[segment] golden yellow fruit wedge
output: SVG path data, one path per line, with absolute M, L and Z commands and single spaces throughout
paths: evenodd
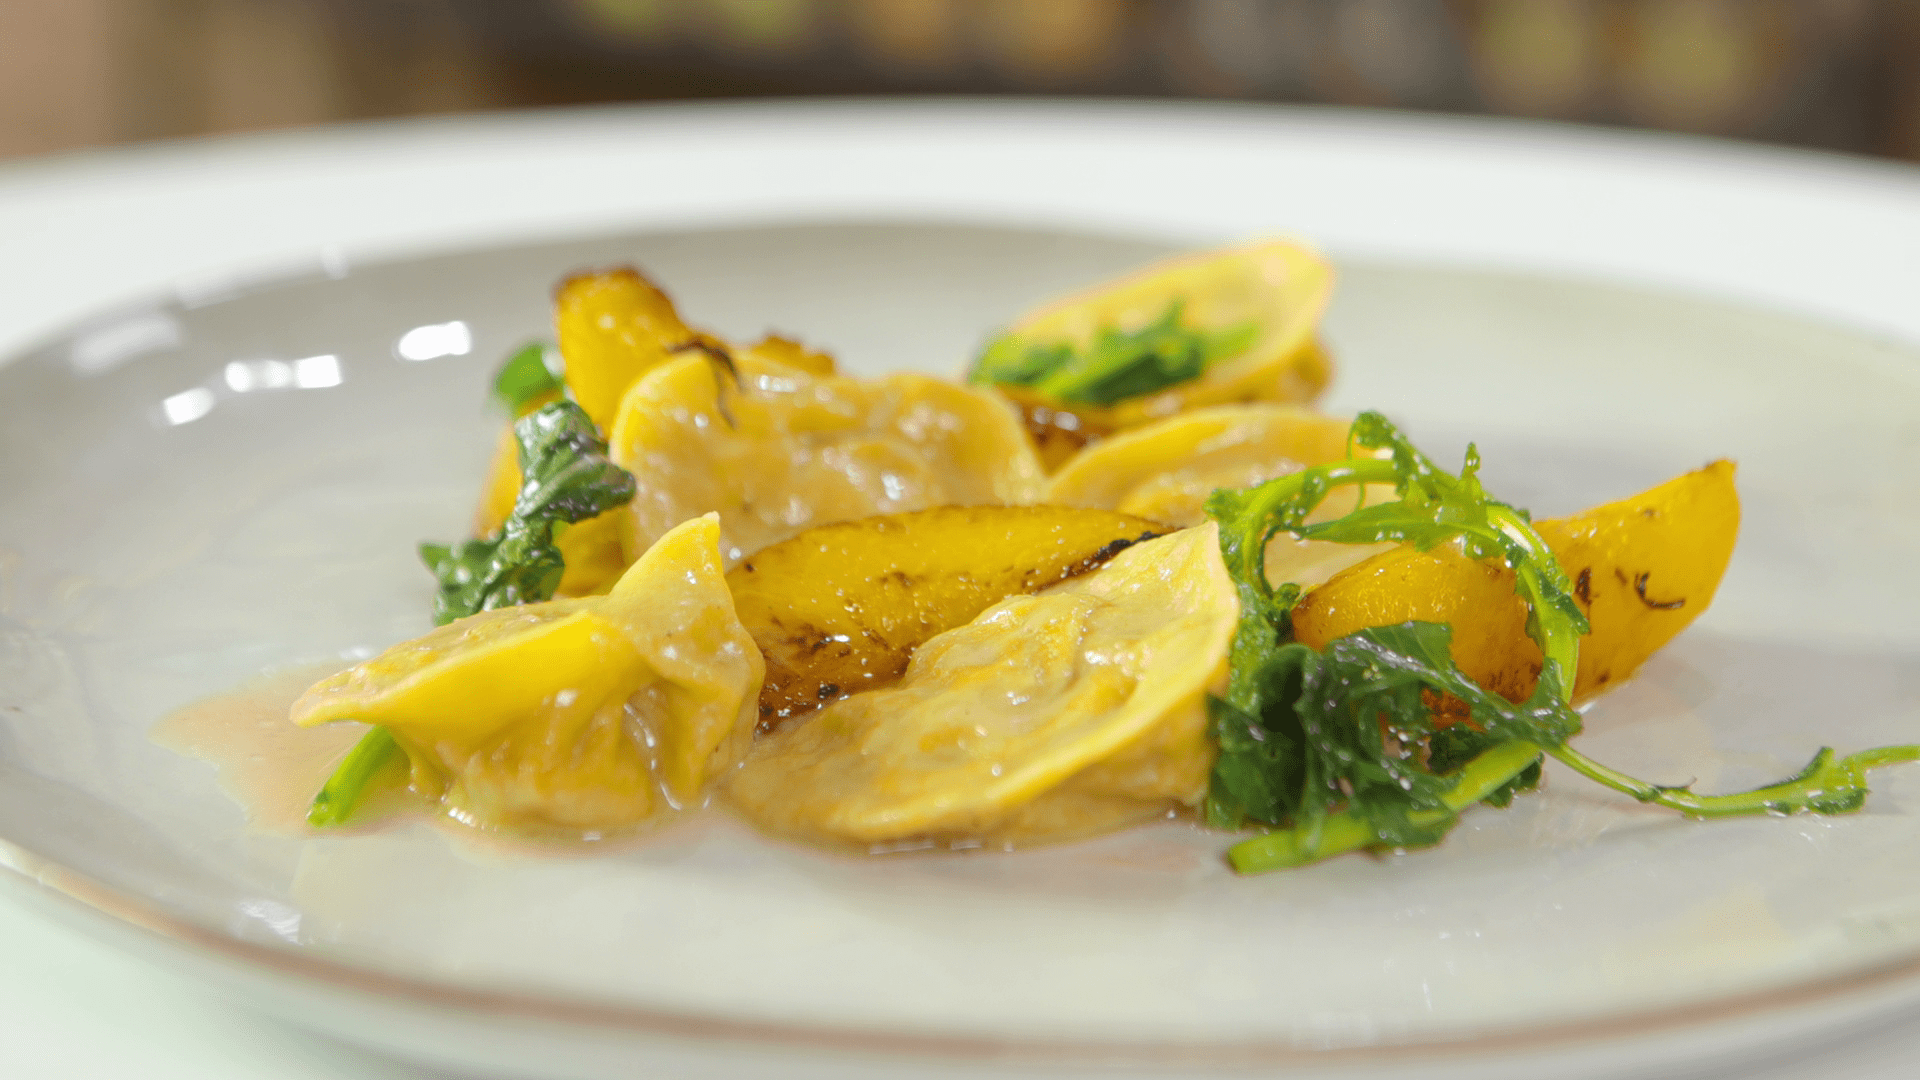
M 493 535 L 500 529 L 516 503 L 524 478 L 518 462 L 519 445 L 510 422 L 502 427 L 489 463 L 474 517 L 473 530 L 475 536 L 486 537 Z
M 751 556 L 726 575 L 739 615 L 767 661 L 767 675 L 759 697 L 762 728 L 770 727 L 836 699 L 893 683 L 904 672 L 915 649 L 937 634 L 969 622 L 988 606 L 1010 595 L 1036 592 L 1098 567 L 1130 545 L 1171 531 L 1155 522 L 1107 511 L 1047 506 L 937 508 L 815 527 Z
M 667 294 L 633 267 L 626 266 L 575 275 L 562 281 L 555 291 L 554 314 L 557 341 L 564 363 L 564 379 L 572 397 L 603 432 L 610 426 L 623 394 L 642 374 L 668 360 L 697 336 L 682 320 Z
M 1574 698 L 1582 701 L 1626 678 L 1708 607 L 1731 556 L 1741 516 L 1732 462 L 1719 461 L 1630 498 L 1599 506 L 1572 517 L 1538 522 L 1535 527 L 1573 581 L 1575 599 L 1591 621 L 1591 633 L 1582 639 Z M 1304 595 L 1292 616 L 1296 639 L 1316 648 L 1358 629 L 1415 620 L 1449 623 L 1455 628 L 1451 653 L 1462 670 L 1486 688 L 1517 701 L 1531 693 L 1541 667 L 1541 651 L 1525 634 L 1526 609 L 1513 590 L 1513 572 L 1494 563 L 1469 560 L 1454 547 L 1445 546 L 1423 553 L 1402 546 L 1346 570 Z
M 717 518 L 692 519 L 660 539 L 604 597 L 569 599 L 488 611 L 448 624 L 314 685 L 292 707 L 295 724 L 354 721 L 385 726 L 410 758 L 414 788 L 441 801 L 451 815 L 480 825 L 582 833 L 631 826 L 663 808 L 660 790 L 681 804 L 697 800 L 711 777 L 739 760 L 751 740 L 764 664 L 737 618 L 720 569 Z
M 860 846 L 962 845 L 1063 839 L 1160 816 L 1203 797 L 1215 753 L 1206 729 L 1205 695 L 1224 686 L 1226 656 L 1238 615 L 1234 590 L 1219 556 L 1217 529 L 1211 524 L 1132 546 L 1095 571 L 1036 595 L 1012 597 L 920 646 L 899 685 L 843 699 L 760 740 L 723 793 L 751 821 L 774 833 Z
M 815 376 L 829 376 L 837 373 L 836 362 L 830 354 L 810 348 L 799 341 L 776 334 L 768 334 L 760 341 L 750 346 L 736 347 L 733 351 L 735 355 L 766 364 L 781 364 Z
M 816 375 L 833 374 L 833 357 L 776 334 L 740 349 L 687 326 L 664 290 L 634 267 L 624 266 L 575 275 L 562 281 L 555 293 L 555 326 L 568 392 L 603 432 L 609 430 L 625 392 L 646 372 L 696 346 L 721 352 L 744 352 L 769 362 L 781 363 Z
M 1006 333 L 1035 344 L 1068 343 L 1083 349 L 1104 329 L 1138 330 L 1162 316 L 1175 301 L 1182 305 L 1181 324 L 1209 332 L 1227 331 L 1250 323 L 1257 329 L 1253 341 L 1238 353 L 1215 362 L 1197 378 L 1157 392 L 1105 406 L 1070 402 L 1039 402 L 1072 414 L 1083 428 L 1114 432 L 1200 406 L 1257 401 L 1302 403 L 1315 399 L 1331 379 L 1331 360 L 1314 336 L 1332 293 L 1335 275 L 1331 265 L 1314 250 L 1293 241 L 1278 240 L 1169 259 L 1120 279 L 1050 303 L 1014 321 Z M 1032 389 L 1009 388 L 1027 401 Z
M 742 352 L 731 370 L 704 355 L 685 355 L 649 373 L 627 394 L 610 437 L 612 460 L 635 475 L 639 491 L 622 514 L 622 539 L 630 555 L 690 516 L 718 511 L 723 525 L 723 552 L 730 563 L 816 525 L 943 505 L 997 505 L 1035 502 L 1044 480 L 1031 448 L 1007 404 L 992 395 L 935 378 L 904 374 L 869 379 L 812 375 Z

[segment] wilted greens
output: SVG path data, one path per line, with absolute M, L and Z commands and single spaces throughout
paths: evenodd
M 1704 797 L 1685 787 L 1648 784 L 1594 762 L 1566 744 L 1580 731 L 1580 718 L 1569 706 L 1580 638 L 1589 629 L 1562 569 L 1521 511 L 1488 496 L 1477 481 L 1478 457 L 1472 447 L 1458 476 L 1441 470 L 1377 413 L 1365 413 L 1352 426 L 1355 444 L 1390 451 L 1390 458 L 1360 458 L 1312 468 L 1245 490 L 1215 492 L 1206 508 L 1220 526 L 1222 553 L 1243 604 L 1226 696 L 1212 702 L 1212 727 L 1220 748 L 1205 808 L 1209 822 L 1222 828 L 1262 825 L 1272 831 L 1234 846 L 1228 857 L 1244 873 L 1301 865 L 1352 850 L 1424 847 L 1442 839 L 1467 807 L 1483 802 L 1502 807 L 1537 783 L 1543 752 L 1615 790 L 1701 818 L 1756 813 L 1841 813 L 1859 809 L 1866 797 L 1865 773 L 1872 767 L 1920 759 L 1920 746 L 1887 747 L 1838 758 L 1825 748 L 1797 775 L 1750 792 Z M 1423 550 L 1456 541 L 1471 558 L 1500 558 L 1516 572 L 1516 590 L 1529 606 L 1528 633 L 1541 647 L 1544 666 L 1528 700 L 1516 704 L 1479 686 L 1451 660 L 1449 626 L 1415 622 L 1358 631 L 1317 651 L 1292 641 L 1290 612 L 1301 591 L 1294 585 L 1271 586 L 1264 573 L 1265 545 L 1282 530 L 1304 538 L 1349 543 L 1404 542 Z M 1397 497 L 1320 524 L 1304 524 L 1308 515 L 1338 487 L 1393 483 Z M 1438 726 L 1430 704 L 1439 695 L 1465 703 L 1471 722 Z
M 470 539 L 452 545 L 425 543 L 419 555 L 440 582 L 433 613 L 437 626 L 485 610 L 550 599 L 564 573 L 564 561 L 555 541 L 562 526 L 588 519 L 631 500 L 635 490 L 634 478 L 607 458 L 607 445 L 585 413 L 575 403 L 549 403 L 514 424 L 524 482 L 515 504 L 496 537 Z
M 493 396 L 509 415 L 518 417 L 536 405 L 562 394 L 564 382 L 548 363 L 551 347 L 543 343 L 534 342 L 523 346 L 510 355 L 497 373 L 493 385 Z
M 1152 393 L 1198 377 L 1211 365 L 1244 351 L 1258 339 L 1258 325 L 1251 320 L 1219 331 L 1206 331 L 1181 324 L 1184 303 L 1175 299 L 1161 316 L 1134 332 L 1104 326 L 1084 349 L 1065 342 L 1033 342 L 1016 335 L 1006 335 L 989 344 L 977 361 L 971 376 L 973 382 L 1029 387 L 1048 398 L 1061 402 L 1106 405 Z

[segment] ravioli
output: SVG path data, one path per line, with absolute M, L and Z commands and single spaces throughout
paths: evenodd
M 1046 500 L 1051 504 L 1112 510 L 1177 525 L 1193 525 L 1205 520 L 1204 501 L 1215 489 L 1249 487 L 1308 467 L 1348 458 L 1350 420 L 1323 415 L 1298 406 L 1257 404 L 1220 406 L 1198 409 L 1116 435 L 1077 453 L 1051 479 Z
M 1349 419 L 1328 416 L 1297 406 L 1258 404 L 1202 408 L 1137 428 L 1092 445 L 1076 454 L 1050 481 L 1047 502 L 1058 505 L 1113 510 L 1183 527 L 1207 520 L 1204 502 L 1214 490 L 1245 488 L 1316 465 L 1347 459 Z M 1265 567 L 1270 581 L 1315 585 L 1393 545 L 1357 545 L 1301 540 L 1284 531 L 1268 544 Z M 1335 518 L 1353 508 L 1352 497 L 1337 497 L 1322 505 L 1310 520 Z M 1367 488 L 1369 502 L 1392 499 L 1392 487 L 1377 485 Z
M 827 842 L 868 846 L 1029 842 L 1066 839 L 1165 815 L 1204 797 L 1215 751 L 1207 732 L 1206 693 L 1222 686 L 1238 612 L 1235 592 L 1219 556 L 1217 528 L 1210 524 L 1132 546 L 1098 570 L 1039 594 L 1012 597 L 920 646 L 896 687 L 854 695 L 760 740 L 724 790 L 727 801 L 767 831 Z
M 630 555 L 690 516 L 718 511 L 723 529 L 722 551 L 728 564 L 816 525 L 945 505 L 1010 505 L 1036 502 L 1045 483 L 1037 460 L 1012 410 L 997 397 L 935 378 L 904 373 L 871 379 L 815 375 L 755 351 L 735 355 L 730 367 L 706 355 L 685 355 L 650 372 L 627 393 L 610 436 L 612 460 L 634 474 L 639 490 L 621 520 L 621 542 Z
M 765 671 L 761 656 L 737 617 L 719 565 L 719 520 L 708 514 L 669 531 L 620 577 L 609 594 L 491 610 L 448 624 L 314 685 L 293 705 L 291 719 L 300 726 L 347 720 L 385 726 L 411 759 L 411 785 L 469 823 L 537 831 L 593 832 L 636 824 L 674 804 L 697 802 L 710 780 L 745 754 L 757 717 L 756 696 Z
M 1031 411 L 1037 405 L 1072 417 L 1074 429 L 1095 434 L 1122 430 L 1195 408 L 1238 402 L 1309 402 L 1332 380 L 1332 361 L 1314 335 L 1334 289 L 1335 272 L 1320 254 L 1296 242 L 1278 240 L 1177 257 L 1047 304 L 1017 319 L 1006 331 L 1006 339 L 1042 344 L 1064 343 L 1083 349 L 1105 328 L 1138 329 L 1164 314 L 1170 303 L 1178 303 L 1185 323 L 1210 332 L 1246 325 L 1254 330 L 1251 340 L 1192 380 L 1106 405 L 1043 400 L 1014 385 L 1006 390 Z

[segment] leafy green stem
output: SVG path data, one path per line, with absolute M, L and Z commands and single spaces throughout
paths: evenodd
M 387 728 L 374 726 L 358 741 L 312 801 L 307 816 L 308 824 L 317 827 L 335 826 L 345 822 L 362 796 L 369 782 L 390 763 L 405 756 Z
M 1578 667 L 1580 639 L 1591 628 L 1585 614 L 1571 604 L 1571 589 L 1555 555 L 1517 510 L 1502 503 L 1489 506 L 1489 525 L 1521 552 L 1518 559 L 1509 554 L 1508 563 L 1516 572 L 1516 589 L 1528 606 L 1527 632 L 1542 649 L 1543 667 L 1532 700 L 1537 703 L 1552 700 L 1570 704 Z
M 1219 750 L 1205 809 L 1210 823 L 1227 828 L 1262 822 L 1276 830 L 1233 849 L 1232 862 L 1245 872 L 1295 865 L 1362 848 L 1406 848 L 1439 842 L 1465 807 L 1483 801 L 1501 805 L 1538 782 L 1541 747 L 1561 745 L 1580 729 L 1579 717 L 1568 707 L 1587 618 L 1572 598 L 1572 584 L 1523 511 L 1489 497 L 1478 481 L 1479 457 L 1472 446 L 1458 475 L 1441 469 L 1376 412 L 1355 418 L 1351 441 L 1387 456 L 1361 457 L 1305 470 L 1244 491 L 1217 491 L 1207 501 L 1207 511 L 1220 525 L 1222 556 L 1242 603 L 1241 621 L 1231 648 L 1229 690 L 1211 711 Z M 1454 542 L 1469 559 L 1498 559 L 1510 568 L 1529 613 L 1527 632 L 1543 651 L 1542 672 L 1530 699 L 1517 705 L 1487 691 L 1458 669 L 1449 654 L 1450 628 L 1428 622 L 1369 628 L 1329 643 L 1323 653 L 1290 642 L 1292 607 L 1302 592 L 1296 584 L 1272 585 L 1265 576 L 1265 546 L 1282 530 L 1304 539 L 1353 544 L 1399 542 L 1424 550 Z M 1396 498 L 1309 525 L 1306 518 L 1339 486 L 1393 483 Z M 1451 725 L 1436 719 L 1429 704 L 1435 695 L 1467 704 L 1473 722 Z
M 1347 486 L 1396 483 L 1399 474 L 1394 461 L 1373 458 L 1356 458 L 1308 468 L 1248 489 L 1218 491 L 1208 499 L 1207 511 L 1220 522 L 1220 542 L 1224 562 L 1237 583 L 1250 586 L 1265 598 L 1274 592 L 1264 573 L 1266 545 L 1280 532 L 1299 529 L 1310 514 L 1336 489 Z
M 471 539 L 454 544 L 421 544 L 420 555 L 439 582 L 434 614 L 436 624 L 444 624 L 481 611 L 550 599 L 564 574 L 564 560 L 556 543 L 561 529 L 630 501 L 637 487 L 633 476 L 609 460 L 607 445 L 583 410 L 573 402 L 561 401 L 544 405 L 513 424 L 524 481 L 515 504 L 497 536 Z
M 1214 332 L 1182 323 L 1184 301 L 1175 298 L 1157 318 L 1133 331 L 1103 325 L 1083 344 L 1066 341 L 1035 341 L 1016 334 L 1005 335 L 990 343 L 976 361 L 970 378 L 975 382 L 1029 387 L 1053 401 L 1105 405 L 1150 394 L 1199 377 L 1211 366 L 1250 349 L 1260 338 L 1260 324 L 1249 320 Z
M 1328 816 L 1315 828 L 1291 828 L 1270 832 L 1234 845 L 1227 854 L 1237 872 L 1251 874 L 1302 866 L 1331 857 L 1377 846 L 1380 841 L 1375 823 L 1349 810 Z M 1452 776 L 1452 785 L 1440 796 L 1445 808 L 1412 812 L 1408 817 L 1410 823 L 1425 830 L 1448 826 L 1459 812 L 1488 798 L 1508 785 L 1538 761 L 1542 749 L 1528 742 L 1503 742 L 1471 759 Z
M 1748 791 L 1721 795 L 1699 795 L 1688 785 L 1657 785 L 1642 781 L 1601 764 L 1564 744 L 1548 747 L 1546 752 L 1581 774 L 1601 784 L 1627 794 L 1644 803 L 1657 804 L 1700 819 L 1757 814 L 1784 815 L 1809 812 L 1827 814 L 1847 813 L 1861 808 L 1868 794 L 1866 773 L 1876 767 L 1920 761 L 1920 745 L 1880 747 L 1837 758 L 1832 748 L 1822 747 L 1801 771 L 1786 779 Z

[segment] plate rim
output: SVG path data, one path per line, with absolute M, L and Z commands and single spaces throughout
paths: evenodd
M 0 874 L 61 904 L 79 905 L 79 914 L 103 916 L 159 945 L 237 966 L 250 974 L 299 983 L 302 990 L 319 989 L 339 1000 L 449 1011 L 471 1020 L 529 1021 L 619 1037 L 645 1037 L 835 1054 L 902 1055 L 957 1064 L 994 1062 L 1038 1066 L 1110 1062 L 1159 1067 L 1306 1067 L 1430 1063 L 1654 1042 L 1664 1037 L 1712 1039 L 1742 1023 L 1836 1006 L 1851 1020 L 1855 1012 L 1880 1013 L 1920 1001 L 1920 949 L 1834 974 L 1684 1003 L 1506 1028 L 1479 1029 L 1459 1038 L 1429 1036 L 1313 1046 L 1296 1039 L 1105 1041 L 1090 1037 L 982 1036 L 812 1022 L 745 1019 L 471 987 L 380 971 L 280 944 L 249 941 L 156 909 L 139 896 L 101 882 L 11 839 L 0 836 Z M 1899 990 L 1891 1006 L 1873 995 Z

